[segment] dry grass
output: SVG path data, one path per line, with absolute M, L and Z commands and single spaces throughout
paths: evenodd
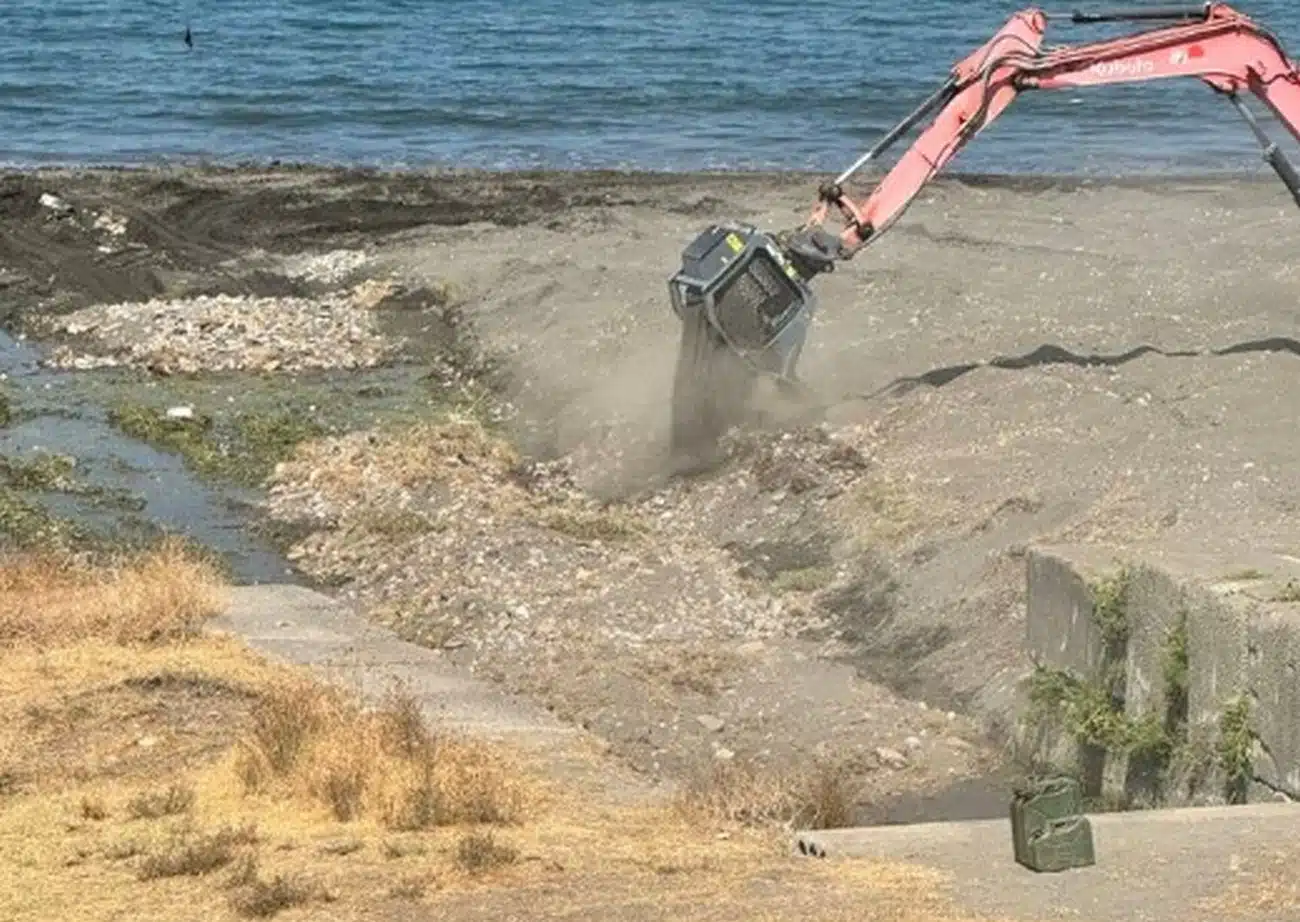
M 541 508 L 536 515 L 538 524 L 583 543 L 612 543 L 629 542 L 644 535 L 647 530 L 645 523 L 627 511 L 616 507 L 606 508 L 585 508 L 577 506 L 555 506 Z
M 83 796 L 80 803 L 80 816 L 84 819 L 98 822 L 106 819 L 110 816 L 110 812 L 103 800 L 97 797 Z
M 365 310 L 371 310 L 379 308 L 397 289 L 396 283 L 389 279 L 366 279 L 352 288 L 351 299 L 356 306 Z
M 833 513 L 858 545 L 863 547 L 892 546 L 901 543 L 930 524 L 942 521 L 948 511 L 936 497 L 926 497 L 924 501 L 900 478 L 881 472 L 876 472 L 855 483 L 834 505 Z
M 677 692 L 688 691 L 710 698 L 714 697 L 743 670 L 746 664 L 746 658 L 733 650 L 704 646 L 684 646 L 673 643 L 647 649 L 641 659 L 640 672 L 650 681 L 666 685 Z
M 228 898 L 228 904 L 237 915 L 246 918 L 269 918 L 284 910 L 316 901 L 332 901 L 333 895 L 299 874 L 277 874 L 267 879 L 260 875 L 256 858 L 249 855 L 230 877 L 227 884 L 231 891 Z
M 156 819 L 183 814 L 189 811 L 194 804 L 195 793 L 191 787 L 180 785 L 172 785 L 162 790 L 141 792 L 131 799 L 127 805 L 127 815 L 132 819 Z
M 1291 603 L 1300 602 L 1300 583 L 1293 579 L 1288 579 L 1284 585 L 1278 589 L 1272 597 L 1272 601 L 1287 603 Z
M 418 900 L 423 897 L 429 888 L 429 881 L 422 877 L 416 876 L 410 876 L 398 880 L 388 890 L 388 896 L 402 900 Z
M 433 492 L 445 497 L 441 507 L 481 510 L 559 534 L 583 543 L 625 544 L 636 541 L 650 531 L 650 524 L 625 507 L 588 501 L 574 496 L 539 495 L 530 491 L 519 478 L 520 457 L 512 446 L 470 415 L 452 414 L 442 421 L 405 424 L 298 444 L 293 458 L 278 468 L 275 479 L 279 489 L 299 489 L 306 485 L 339 510 L 341 531 L 381 536 L 389 540 L 411 538 L 450 527 L 451 522 L 406 505 L 394 509 L 393 498 L 409 492 Z
M 834 826 L 849 798 L 837 773 L 813 774 L 791 789 L 740 773 L 719 777 L 674 805 L 643 805 L 600 794 L 570 774 L 563 783 L 542 781 L 542 756 L 507 750 L 429 725 L 411 697 L 396 691 L 370 708 L 346 691 L 321 686 L 302 671 L 269 664 L 232 639 L 193 633 L 208 605 L 206 573 L 163 553 L 103 573 L 32 559 L 11 561 L 0 580 L 24 598 L 17 639 L 0 648 L 0 775 L 0 918 L 13 922 L 77 919 L 164 922 L 181 906 L 190 917 L 220 920 L 309 917 L 325 921 L 401 917 L 416 899 L 444 918 L 674 919 L 889 919 L 904 922 L 961 922 L 943 898 L 942 881 L 928 872 L 866 863 L 813 862 L 793 857 L 776 833 L 784 821 Z M 178 572 L 193 576 L 201 602 L 174 587 Z M 602 783 L 612 768 L 592 754 L 591 776 Z M 49 597 L 40 596 L 36 574 L 48 574 Z M 73 599 L 88 601 L 92 616 L 76 614 Z M 51 612 L 65 612 L 69 625 L 54 624 Z
M 833 583 L 835 573 L 832 567 L 808 567 L 779 572 L 771 581 L 771 586 L 774 591 L 780 593 L 813 593 Z
M 234 860 L 240 848 L 255 845 L 257 841 L 256 829 L 250 826 L 236 827 L 224 826 L 211 832 L 184 827 L 173 833 L 172 838 L 147 856 L 139 866 L 138 875 L 142 881 L 181 876 L 203 876 L 225 867 Z
M 0 559 L 0 646 L 51 647 L 95 640 L 118 644 L 153 644 L 193 637 L 207 619 L 218 613 L 224 603 L 219 573 L 212 564 L 190 551 L 182 542 L 167 540 L 154 550 L 110 568 L 90 566 L 71 555 L 54 552 L 29 553 Z
M 778 772 L 735 761 L 717 762 L 707 772 L 685 788 L 676 805 L 683 815 L 696 821 L 787 829 L 829 829 L 854 825 L 857 796 L 852 765 L 841 761 L 827 759 L 811 764 L 806 772 Z
M 1256 581 L 1263 580 L 1268 578 L 1268 573 L 1258 568 L 1252 567 L 1249 567 L 1231 571 L 1225 574 L 1221 577 L 1221 581 L 1234 582 Z
M 390 829 L 411 830 L 468 823 L 513 824 L 520 820 L 529 795 L 520 775 L 502 753 L 486 745 L 449 733 L 433 734 L 413 698 L 396 690 L 381 707 L 370 710 L 336 689 L 305 679 L 283 681 L 266 690 L 251 714 L 249 730 L 237 745 L 233 768 L 248 793 L 276 793 L 324 807 L 335 820 L 346 822 L 367 817 Z
M 518 859 L 518 850 L 510 846 L 500 843 L 490 831 L 475 831 L 466 834 L 458 842 L 455 855 L 457 864 L 462 868 L 472 874 L 478 874 L 515 863 Z
M 400 509 L 396 510 L 371 509 L 358 518 L 356 524 L 365 530 L 382 536 L 393 541 L 400 541 L 443 530 L 444 526 L 432 516 L 411 510 Z
M 285 464 L 280 477 L 289 482 L 308 481 L 328 497 L 346 497 L 373 483 L 391 483 L 410 488 L 433 483 L 475 485 L 486 479 L 503 483 L 519 462 L 519 456 L 509 443 L 487 431 L 479 421 L 469 417 L 453 416 L 443 422 L 425 422 L 336 438 L 308 441 L 296 447 L 293 458 Z

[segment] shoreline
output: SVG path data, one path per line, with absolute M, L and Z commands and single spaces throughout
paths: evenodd
M 593 167 L 508 167 L 496 168 L 432 164 L 399 166 L 367 163 L 324 163 L 274 160 L 265 161 L 197 162 L 71 162 L 20 164 L 0 164 L 0 178 L 11 176 L 143 176 L 158 174 L 223 177 L 277 173 L 358 179 L 387 176 L 406 179 L 504 179 L 618 181 L 655 180 L 668 184 L 696 182 L 707 178 L 762 181 L 823 181 L 834 176 L 837 171 L 794 168 L 719 168 L 697 169 Z M 952 185 L 1030 191 L 1046 188 L 1068 190 L 1084 187 L 1135 188 L 1174 186 L 1189 183 L 1267 184 L 1280 182 L 1261 159 L 1256 170 L 1186 170 L 1118 173 L 1052 172 L 1047 171 L 1003 172 L 948 170 L 926 183 L 926 187 Z M 859 174 L 854 180 L 858 183 L 879 181 L 888 171 L 879 169 Z

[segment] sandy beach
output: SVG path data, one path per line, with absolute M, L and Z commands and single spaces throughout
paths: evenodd
M 818 284 L 823 304 L 801 367 L 812 396 L 794 425 L 736 435 L 721 468 L 692 479 L 669 479 L 663 460 L 677 331 L 665 290 L 681 249 L 708 222 L 734 217 L 776 230 L 801 222 L 820 178 L 804 174 L 418 173 L 282 168 L 10 172 L 0 177 L 0 320 L 39 345 L 48 368 L 88 377 L 143 369 L 163 403 L 199 404 L 215 388 L 293 395 L 326 374 L 359 376 L 409 366 L 451 404 L 484 395 L 494 414 L 491 439 L 462 418 L 462 429 L 330 431 L 269 472 L 259 516 L 293 535 L 285 552 L 306 573 L 467 669 L 531 696 L 606 740 L 614 754 L 649 776 L 680 777 L 719 761 L 842 758 L 864 782 L 864 811 L 1002 811 L 1002 788 L 971 782 L 995 770 L 1014 685 L 1023 672 L 1023 550 L 1027 543 L 1112 543 L 1210 551 L 1246 547 L 1297 548 L 1297 301 L 1300 213 L 1272 179 L 1182 178 L 1125 182 L 955 177 L 930 186 L 888 236 Z M 957 785 L 944 807 L 916 807 L 914 798 Z

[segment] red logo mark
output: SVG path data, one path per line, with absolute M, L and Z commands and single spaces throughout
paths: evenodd
M 1198 58 L 1203 57 L 1205 53 L 1203 47 L 1199 45 L 1191 45 L 1188 49 L 1188 56 L 1191 58 Z

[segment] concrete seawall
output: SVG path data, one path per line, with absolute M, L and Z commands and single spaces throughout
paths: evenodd
M 1022 687 L 1014 747 L 1019 758 L 1037 767 L 1080 776 L 1090 797 L 1119 808 L 1254 802 L 1300 797 L 1300 560 L 1263 553 L 1250 560 L 1093 546 L 1035 547 L 1027 553 L 1027 648 L 1035 668 Z

